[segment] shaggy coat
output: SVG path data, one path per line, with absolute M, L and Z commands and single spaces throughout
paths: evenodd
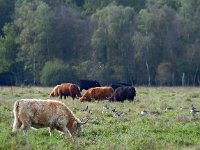
M 112 87 L 94 87 L 96 88 L 92 88 L 87 91 L 86 92 L 80 99 L 81 102 L 87 101 L 91 101 L 92 99 L 99 100 L 105 100 L 113 94 L 114 90 L 113 91 Z
M 16 133 L 21 126 L 23 131 L 26 135 L 30 127 L 39 128 L 45 127 L 49 127 L 50 136 L 55 128 L 56 129 L 62 132 L 66 135 L 68 131 L 71 136 L 75 136 L 80 134 L 82 122 L 77 118 L 74 115 L 70 109 L 63 103 L 59 101 L 48 100 L 30 99 L 23 99 L 15 102 L 13 111 L 14 115 L 13 132 Z
M 132 101 L 136 95 L 136 91 L 134 87 L 132 86 L 126 86 L 124 87 L 118 87 L 114 92 L 111 97 L 107 98 L 111 101 L 122 101 L 122 102 L 127 99 L 127 100 Z
M 73 98 L 71 99 L 74 99 L 78 97 L 81 97 L 81 94 L 79 89 L 77 85 L 70 83 L 63 83 L 60 85 L 58 85 L 55 87 L 54 88 L 50 94 L 50 97 L 57 97 L 59 96 L 61 100 L 64 95 L 64 99 L 69 96 Z

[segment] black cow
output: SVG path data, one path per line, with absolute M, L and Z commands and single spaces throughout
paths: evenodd
M 132 86 L 125 86 L 123 87 L 118 87 L 114 92 L 112 96 L 108 98 L 110 101 L 120 101 L 122 102 L 127 99 L 127 100 L 132 101 L 136 95 L 136 91 L 134 87 Z
M 110 85 L 114 90 L 115 91 L 118 87 L 131 86 L 131 84 L 118 82 L 116 83 L 114 83 Z
M 83 89 L 87 90 L 93 87 L 101 87 L 100 83 L 98 81 L 86 80 L 79 80 L 80 91 L 84 90 Z

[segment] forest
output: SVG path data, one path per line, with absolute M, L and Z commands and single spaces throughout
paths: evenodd
M 64 82 L 76 82 L 81 79 L 85 79 L 96 80 L 105 85 L 115 82 L 121 82 L 130 83 L 134 85 L 162 86 L 196 86 L 200 85 L 200 0 L 8 0 L 0 0 L 0 85 L 27 85 L 50 86 Z

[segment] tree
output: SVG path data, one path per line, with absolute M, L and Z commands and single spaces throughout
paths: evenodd
M 122 5 L 126 7 L 130 7 L 134 8 L 135 11 L 138 12 L 142 9 L 144 9 L 145 8 L 146 0 L 114 0 L 118 5 Z
M 156 3 L 154 4 L 156 4 L 160 7 L 166 6 L 175 10 L 178 10 L 181 6 L 181 1 L 179 0 L 158 0 L 154 2 Z
M 24 62 L 24 71 L 27 82 L 33 84 L 38 84 L 40 77 L 40 70 L 44 67 L 45 62 L 56 59 L 59 59 L 65 63 L 72 66 L 82 60 L 88 59 L 90 56 L 90 48 L 89 43 L 91 35 L 93 30 L 93 26 L 88 18 L 84 16 L 79 12 L 72 8 L 66 5 L 63 1 L 59 3 L 55 2 L 55 3 L 50 2 L 51 4 L 38 0 L 31 1 L 27 0 L 18 0 L 16 4 L 15 16 L 14 20 L 14 24 L 18 30 L 17 41 L 20 46 L 18 54 L 18 60 Z M 89 55 L 85 55 L 86 52 Z
M 15 18 L 14 23 L 18 29 L 19 33 L 18 37 L 17 38 L 18 44 L 20 45 L 20 49 L 18 57 L 18 59 L 24 62 L 24 66 L 25 76 L 27 77 L 26 81 L 33 83 L 34 85 L 38 82 L 39 78 L 39 73 L 46 60 L 48 60 L 49 53 L 48 38 L 50 31 L 49 33 L 50 26 L 49 28 L 51 17 L 52 19 L 52 13 L 49 8 L 48 5 L 38 0 L 31 1 L 25 0 L 24 1 L 18 0 L 16 4 Z
M 84 5 L 84 9 L 86 14 L 88 15 L 92 15 L 93 14 L 98 10 L 103 9 L 101 8 L 105 7 L 113 1 L 114 0 L 94 0 L 96 1 L 92 0 L 85 0 Z
M 179 17 L 181 24 L 179 32 L 181 40 L 182 50 L 184 55 L 183 60 L 186 66 L 182 73 L 185 73 L 187 84 L 190 84 L 195 85 L 200 83 L 199 81 L 200 75 L 199 69 L 200 63 L 199 59 L 196 59 L 200 57 L 199 52 L 199 43 L 200 29 L 199 25 L 200 21 L 199 17 L 200 13 L 200 8 L 199 3 L 200 5 L 200 0 L 195 0 L 189 1 L 183 0 L 182 2 L 181 0 L 181 5 L 179 13 Z
M 91 44 L 94 51 L 93 55 L 98 64 L 99 62 L 103 64 L 105 66 L 109 66 L 110 70 L 112 70 L 111 76 L 112 80 L 121 80 L 130 81 L 131 79 L 131 71 L 132 73 L 130 66 L 132 66 L 133 60 L 133 49 L 131 41 L 131 37 L 133 33 L 134 23 L 134 11 L 133 9 L 129 7 L 117 6 L 113 4 L 110 5 L 102 9 L 97 11 L 96 13 L 92 15 L 92 20 L 97 22 L 97 27 L 95 31 L 91 40 Z
M 16 40 L 17 34 L 17 30 L 15 26 L 12 23 L 5 25 L 3 30 L 4 32 L 4 36 L 2 37 L 0 37 L 0 62 L 1 64 L 0 69 L 0 73 L 7 75 L 9 76 L 6 78 L 12 78 L 12 86 L 13 84 L 20 85 L 24 77 L 23 70 L 23 62 L 17 59 L 18 52 L 19 48 L 19 44 L 17 44 Z
M 16 55 L 16 46 L 14 34 L 12 31 L 8 31 L 13 29 L 12 28 L 11 25 L 6 25 L 8 26 L 4 26 L 4 33 L 7 34 L 3 37 L 0 37 L 0 65 L 1 63 L 0 69 L 0 73 L 4 72 L 9 70 L 12 64 L 15 63 Z
M 169 62 L 173 62 L 172 66 L 175 68 L 176 53 L 177 49 L 179 49 L 178 45 L 179 41 L 178 32 L 179 23 L 175 12 L 172 8 L 165 6 L 164 5 L 161 9 L 156 5 L 152 5 L 148 5 L 147 9 L 144 9 L 139 12 L 137 27 L 137 32 L 138 33 L 133 36 L 133 44 L 135 48 L 136 55 L 134 56 L 137 57 L 139 53 L 139 55 L 143 57 L 141 57 L 137 58 L 138 62 L 137 64 L 142 61 L 143 67 L 141 68 L 146 68 L 146 73 L 148 76 L 148 84 L 156 83 L 156 72 L 157 67 L 161 62 L 165 61 Z M 144 74 L 139 72 L 138 72 L 138 74 Z
M 12 66 L 16 63 L 17 51 L 17 46 L 18 46 L 15 41 L 16 35 L 14 30 L 15 30 L 12 24 L 7 24 L 4 28 L 3 30 L 5 35 L 3 36 L 5 37 L 0 37 L 0 65 L 0 73 L 10 71 L 11 67 Z
M 134 57 L 135 59 L 137 68 L 138 68 L 136 73 L 135 74 L 135 75 L 137 79 L 140 84 L 143 82 L 148 83 L 149 87 L 152 83 L 151 82 L 152 78 L 151 69 L 151 64 L 150 66 L 151 61 L 150 61 L 152 50 L 153 45 L 152 43 L 153 35 L 144 35 L 139 32 L 136 32 L 133 37 L 133 43 L 135 51 Z M 142 68 L 146 68 L 147 69 L 142 69 Z
M 89 43 L 93 28 L 91 23 L 89 19 L 70 7 L 64 6 L 59 6 L 56 12 L 54 12 L 54 15 L 51 26 L 51 35 L 49 39 L 49 45 L 51 48 L 50 54 L 50 58 L 55 58 L 60 59 L 65 62 L 68 63 L 73 63 L 75 57 L 77 62 L 79 58 L 81 59 L 87 56 L 88 55 L 84 56 L 88 51 L 89 47 Z
M 10 1 L 4 0 L 0 0 L 0 15 L 1 13 L 0 18 L 0 37 L 3 33 L 3 26 L 7 23 L 11 22 L 12 20 L 12 15 L 14 11 L 14 8 L 15 0 L 8 0 Z
M 139 74 L 148 75 L 145 77 L 146 76 L 137 75 L 137 77 L 140 81 L 138 82 L 144 81 L 150 85 L 152 84 L 153 72 L 154 63 L 152 57 L 155 56 L 155 46 L 153 40 L 155 38 L 153 33 L 151 33 L 151 28 L 153 27 L 153 23 L 152 18 L 155 16 L 146 10 L 141 10 L 138 17 L 139 17 L 139 20 L 137 24 L 138 30 L 134 36 L 133 37 L 133 45 L 135 49 L 135 57 L 137 66 L 140 66 L 140 71 L 138 71 Z M 146 68 L 146 71 L 142 70 L 142 68 Z M 142 72 L 141 74 L 141 70 Z

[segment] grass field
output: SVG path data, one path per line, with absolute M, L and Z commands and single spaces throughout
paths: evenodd
M 130 150 L 141 149 L 156 150 L 167 149 L 171 150 L 175 149 L 200 149 L 200 114 L 197 114 L 195 118 L 190 114 L 190 108 L 191 104 L 200 109 L 200 88 L 184 87 L 156 87 L 136 87 L 137 96 L 133 102 L 126 101 L 122 103 L 117 102 L 113 103 L 106 101 L 96 102 L 89 102 L 81 103 L 77 100 L 73 100 L 70 98 L 62 101 L 75 113 L 78 118 L 90 117 L 88 123 L 83 126 L 83 130 L 80 137 L 76 137 L 73 141 L 69 136 L 65 137 L 58 132 L 56 132 L 50 137 L 47 128 L 39 129 L 38 130 L 30 129 L 28 136 L 24 136 L 23 132 L 19 132 L 15 137 L 12 133 L 13 116 L 12 111 L 14 102 L 19 99 L 24 98 L 33 98 L 48 99 L 48 96 L 52 88 L 30 87 L 0 87 L 0 149 L 4 150 L 8 149 L 25 150 L 46 149 L 65 150 L 77 149 L 81 150 L 85 149 L 106 150 Z M 114 107 L 118 110 L 125 113 L 119 117 L 113 117 L 111 111 Z M 110 113 L 106 114 L 102 114 L 102 108 L 106 103 L 110 108 Z M 91 116 L 81 111 L 88 105 L 92 112 Z M 148 114 L 143 116 L 139 113 L 143 110 L 147 110 Z M 174 109 L 170 110 L 165 109 L 170 107 Z M 154 114 L 149 112 L 154 112 Z

